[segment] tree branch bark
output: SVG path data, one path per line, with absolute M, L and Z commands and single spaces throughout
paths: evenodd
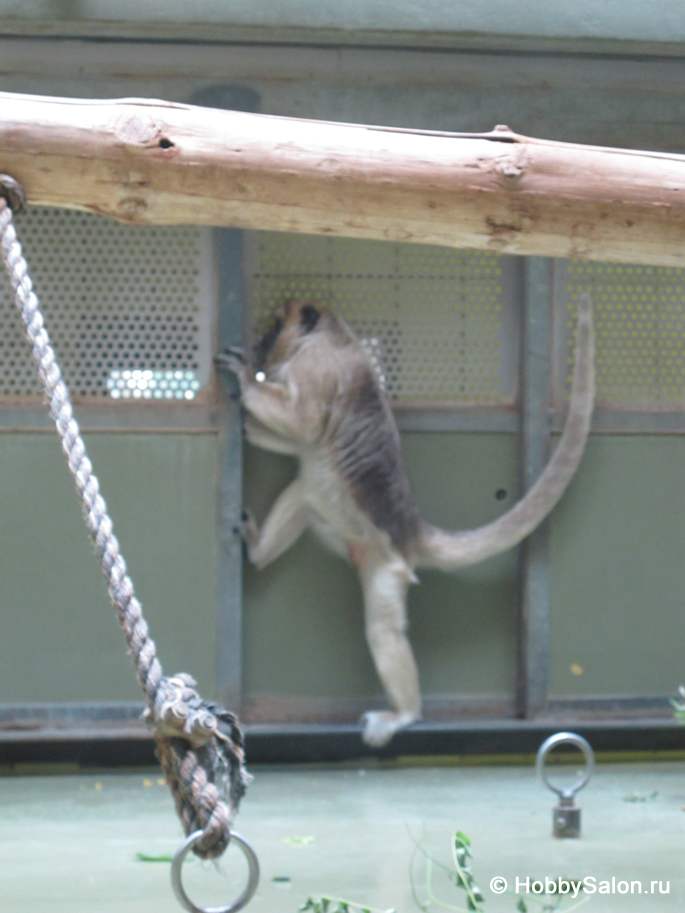
M 203 108 L 152 100 L 91 101 L 0 93 L 0 171 L 11 174 L 25 186 L 30 204 L 84 209 L 135 224 L 199 224 L 414 242 L 491 250 L 501 253 L 583 258 L 673 266 L 685 266 L 685 156 L 566 144 L 523 137 L 501 127 L 488 134 L 445 134 L 303 120 Z

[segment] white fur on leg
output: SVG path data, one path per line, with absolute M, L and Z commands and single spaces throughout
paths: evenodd
M 368 745 L 379 747 L 387 743 L 398 730 L 406 727 L 420 716 L 421 702 L 417 669 L 406 633 L 406 593 L 408 585 L 415 578 L 403 558 L 396 553 L 385 553 L 368 550 L 361 554 L 358 566 L 365 599 L 366 635 L 379 677 L 392 707 L 393 711 L 373 711 L 364 715 L 365 726 L 363 738 Z
M 417 715 L 409 712 L 397 713 L 389 711 L 369 711 L 363 715 L 362 719 L 364 723 L 363 741 L 373 747 L 381 747 L 389 742 L 396 732 L 408 726 L 417 719 Z

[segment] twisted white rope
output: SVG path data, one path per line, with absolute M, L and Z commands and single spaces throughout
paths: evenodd
M 164 678 L 159 660 L 116 537 L 77 423 L 74 417 L 69 395 L 48 336 L 14 227 L 12 210 L 5 199 L 0 196 L 0 249 L 26 330 L 49 405 L 76 488 L 85 521 L 106 578 L 108 589 L 149 708 L 148 717 L 156 728 L 158 752 L 187 835 L 201 827 L 206 834 L 196 848 L 199 855 L 216 856 L 223 852 L 230 838 L 230 825 L 249 779 L 244 767 L 243 738 L 235 717 L 216 705 L 203 701 L 194 689 L 195 681 L 183 673 L 171 679 Z M 214 780 L 220 783 L 231 807 L 224 801 Z M 4 189 L 0 175 L 0 193 Z

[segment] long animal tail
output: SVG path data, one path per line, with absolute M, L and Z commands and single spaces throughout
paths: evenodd
M 594 336 L 591 296 L 587 293 L 580 298 L 576 336 L 576 352 L 571 395 L 566 423 L 559 444 L 549 462 L 535 484 L 517 504 L 494 522 L 471 531 L 448 532 L 427 524 L 423 524 L 416 556 L 416 567 L 432 567 L 449 570 L 477 563 L 513 547 L 530 534 L 557 504 L 577 469 L 583 453 L 590 427 L 595 395 Z

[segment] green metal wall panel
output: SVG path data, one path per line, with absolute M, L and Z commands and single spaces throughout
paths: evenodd
M 682 56 L 623 59 L 597 55 L 433 52 L 349 49 L 233 47 L 228 51 L 207 46 L 137 45 L 83 44 L 65 51 L 51 42 L 32 43 L 28 48 L 18 39 L 8 39 L 0 49 L 0 90 L 13 92 L 98 98 L 137 96 L 186 102 L 205 87 L 226 82 L 257 93 L 261 100 L 260 110 L 266 114 L 448 131 L 487 131 L 500 122 L 523 134 L 562 141 L 681 152 L 685 101 L 682 91 L 685 67 Z
M 157 0 L 75 3 L 53 0 L 0 0 L 0 23 L 8 34 L 88 36 L 162 37 L 175 39 L 238 40 L 257 36 L 261 39 L 318 40 L 345 43 L 360 39 L 377 44 L 403 41 L 410 44 L 428 40 L 459 43 L 465 40 L 496 43 L 527 38 L 672 42 L 685 40 L 685 27 L 673 0 L 623 0 L 622 4 L 600 3 L 595 0 L 578 0 L 573 4 L 557 4 L 536 0 L 491 0 L 487 3 L 446 3 L 439 0 L 365 0 L 320 0 L 316 3 L 287 0 L 198 0 L 190 4 L 169 0 L 161 4 Z
M 0 442 L 0 703 L 141 700 L 141 695 L 78 506 L 76 496 L 56 436 L 44 434 L 2 434 Z M 214 435 L 86 434 L 85 439 L 124 554 L 166 673 L 188 670 L 197 678 L 204 693 L 210 693 L 214 683 L 215 569 L 215 439 Z
M 283 695 L 338 698 L 375 696 L 380 690 L 364 639 L 361 594 L 355 571 L 342 560 L 325 552 L 309 533 L 291 551 L 263 571 L 247 570 L 245 585 L 245 691 L 248 702 L 256 696 Z M 515 628 L 517 589 L 517 555 L 513 552 L 455 574 L 422 572 L 420 585 L 410 588 L 410 630 L 420 668 L 425 695 L 513 695 L 515 668 Z M 406 461 L 420 507 L 426 519 L 449 528 L 464 528 L 488 522 L 512 504 L 517 486 L 517 442 L 514 436 L 493 434 L 403 434 Z M 294 472 L 294 462 L 249 447 L 246 457 L 246 503 L 260 519 Z
M 551 697 L 580 697 L 598 695 L 671 695 L 684 678 L 683 647 L 685 640 L 685 577 L 683 559 L 685 544 L 685 436 L 593 436 L 578 474 L 552 519 Z

